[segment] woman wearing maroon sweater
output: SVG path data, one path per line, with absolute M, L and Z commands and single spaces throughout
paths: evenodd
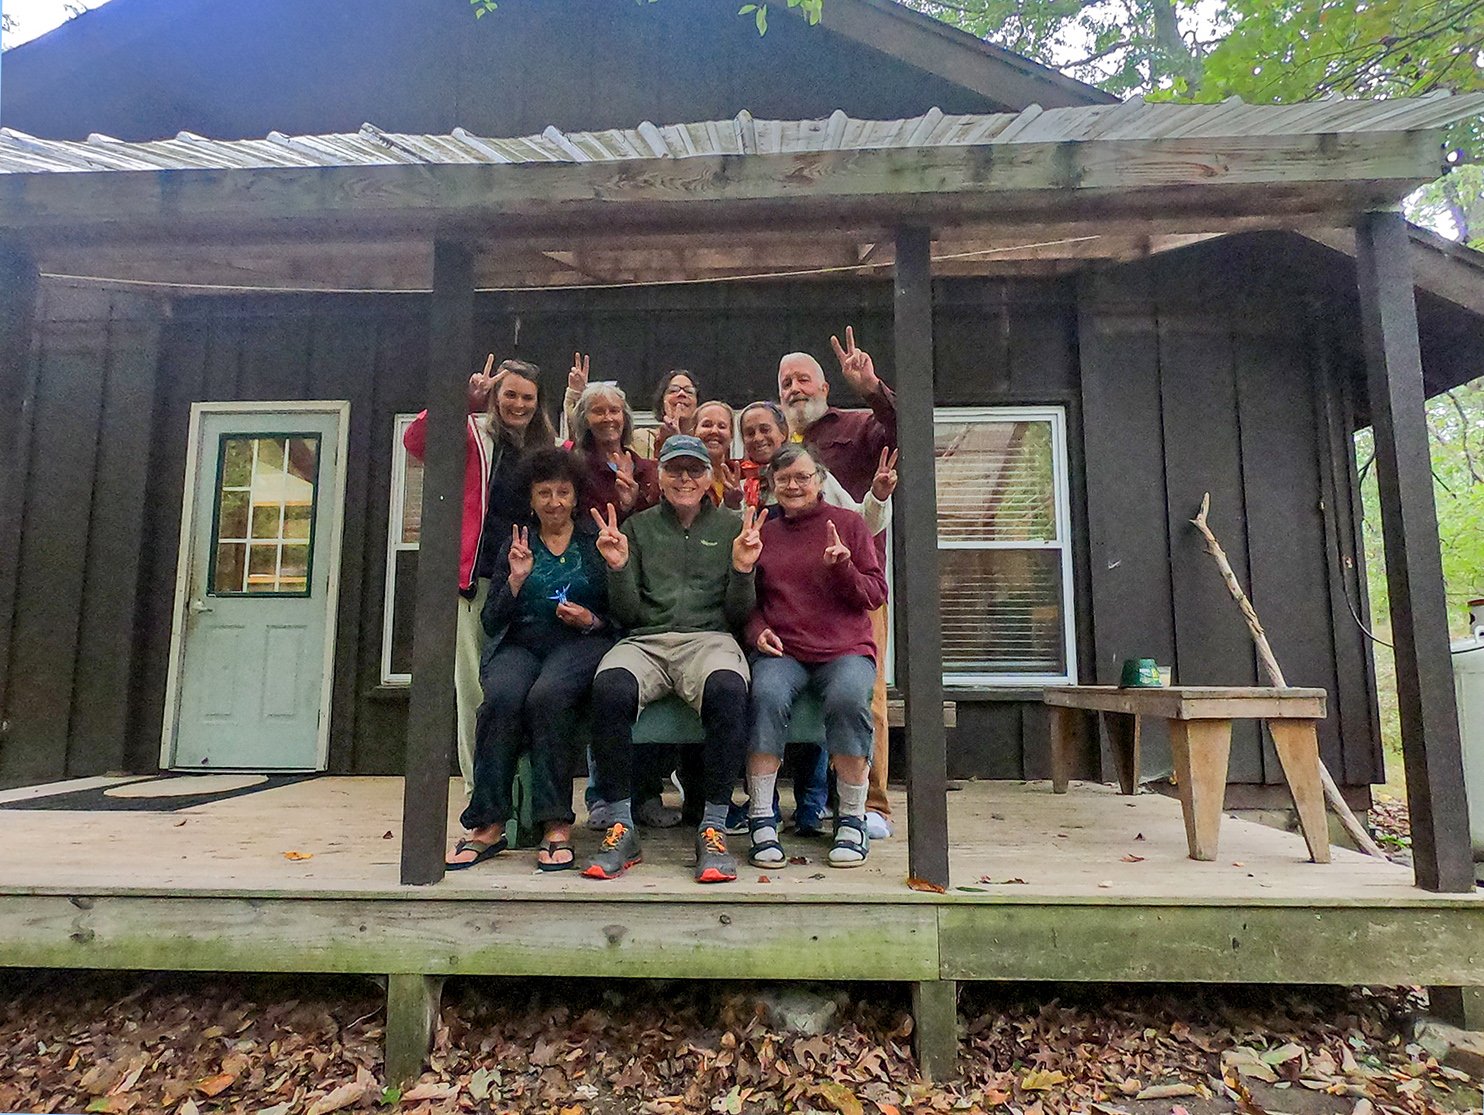
M 758 652 L 752 664 L 751 727 L 748 763 L 750 863 L 776 869 L 786 861 L 772 813 L 775 785 L 794 701 L 807 685 L 815 688 L 823 703 L 826 747 L 836 774 L 838 803 L 833 846 L 827 859 L 832 867 L 854 867 L 865 861 L 869 848 L 865 817 L 867 784 L 874 735 L 869 703 L 875 680 L 877 651 L 868 614 L 886 601 L 888 583 L 866 523 L 858 513 L 826 504 L 820 499 L 824 472 L 807 447 L 793 443 L 778 450 L 770 465 L 770 486 L 782 511 L 762 526 L 763 548 L 754 573 L 758 605 L 746 629 L 747 644 Z

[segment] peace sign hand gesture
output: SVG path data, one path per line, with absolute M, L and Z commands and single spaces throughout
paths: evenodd
M 742 529 L 734 541 L 732 548 L 733 568 L 740 573 L 748 573 L 752 572 L 761 553 L 763 545 L 760 534 L 761 517 L 751 506 L 743 509 L 742 522 Z
M 828 544 L 823 553 L 823 559 L 826 566 L 834 566 L 850 560 L 851 552 L 841 539 L 833 521 L 829 521 L 827 525 L 828 533 Z
M 569 372 L 568 383 L 568 391 L 579 394 L 588 387 L 589 377 L 590 357 L 579 352 L 574 352 L 573 364 Z
M 893 494 L 898 482 L 898 474 L 896 468 L 899 450 L 883 448 L 878 466 L 871 487 L 872 494 L 880 501 L 885 502 Z
M 845 347 L 841 346 L 838 337 L 832 335 L 831 343 L 845 379 L 849 382 L 856 393 L 864 398 L 875 392 L 880 382 L 875 372 L 872 358 L 865 350 L 857 348 L 852 327 L 847 325 Z
M 471 412 L 488 409 L 490 397 L 505 373 L 494 374 L 495 358 L 494 353 L 489 353 L 482 371 L 474 373 L 469 377 L 467 397 Z
M 640 488 L 634 477 L 634 465 L 632 457 L 628 451 L 620 451 L 610 454 L 609 459 L 614 471 L 620 506 L 626 512 L 632 510 L 636 503 Z
M 533 570 L 534 560 L 529 543 L 529 529 L 518 526 L 512 526 L 512 537 L 508 556 L 509 570 L 508 583 L 513 595 L 518 595 L 523 585 Z
M 606 505 L 606 518 L 595 508 L 589 509 L 593 519 L 599 528 L 596 547 L 611 570 L 617 571 L 622 569 L 627 565 L 629 558 L 629 540 L 619 529 L 616 510 L 612 503 Z
M 744 497 L 740 467 L 735 467 L 724 459 L 720 465 L 720 478 L 723 489 L 723 502 L 727 507 L 735 509 L 739 508 L 743 505 Z

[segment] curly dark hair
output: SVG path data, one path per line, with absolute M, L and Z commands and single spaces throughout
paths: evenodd
M 523 464 L 527 490 L 538 484 L 558 480 L 566 480 L 571 484 L 580 502 L 583 491 L 583 480 L 582 471 L 574 457 L 568 451 L 552 447 L 539 449 L 528 454 Z

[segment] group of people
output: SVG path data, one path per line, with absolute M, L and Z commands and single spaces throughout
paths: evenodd
M 543 830 L 536 863 L 542 872 L 575 869 L 573 779 L 579 759 L 577 716 L 590 711 L 588 823 L 604 832 L 597 851 L 581 870 L 589 878 L 614 879 L 643 858 L 636 824 L 679 823 L 658 799 L 674 759 L 657 749 L 633 747 L 633 725 L 647 705 L 673 693 L 698 712 L 705 741 L 679 760 L 686 811 L 696 827 L 695 879 L 709 884 L 738 877 L 727 833 L 746 831 L 749 863 L 771 869 L 786 863 L 776 788 L 795 700 L 812 687 L 823 706 L 824 746 L 796 745 L 791 755 L 798 833 L 822 830 L 831 769 L 837 802 L 828 864 L 849 868 L 867 861 L 871 838 L 890 835 L 885 684 L 885 533 L 897 480 L 894 398 L 850 329 L 831 341 L 842 376 L 869 409 L 835 409 L 820 362 L 801 352 L 779 361 L 779 399 L 752 403 L 737 414 L 723 401 L 702 402 L 697 376 L 678 368 L 662 377 L 653 404 L 659 427 L 638 431 L 625 393 L 614 384 L 591 382 L 589 357 L 575 355 L 562 408 L 569 437 L 561 442 L 544 406 L 541 371 L 526 360 L 489 361 L 469 381 L 456 666 L 460 764 L 469 798 L 447 868 L 466 869 L 506 850 L 517 758 L 530 749 L 532 820 Z M 425 413 L 406 432 L 408 452 L 423 456 Z M 732 800 L 743 773 L 748 797 L 742 817 Z M 731 459 L 734 431 L 746 456 Z

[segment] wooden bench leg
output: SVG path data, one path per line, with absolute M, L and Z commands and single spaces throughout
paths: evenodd
M 1170 725 L 1171 747 L 1186 830 L 1190 858 L 1203 861 L 1214 860 L 1217 853 L 1230 749 L 1231 724 L 1230 720 L 1171 720 Z
M 912 985 L 912 1000 L 914 1023 L 914 1045 L 920 1071 L 924 1079 L 931 1082 L 941 1082 L 957 1078 L 958 1039 L 957 1032 L 956 981 L 950 980 L 915 981 Z
M 1077 737 L 1077 720 L 1080 713 L 1071 708 L 1052 706 L 1050 712 L 1052 791 L 1059 794 L 1067 792 L 1073 763 L 1073 754 Z
M 1131 714 L 1104 712 L 1102 716 L 1121 790 L 1127 796 L 1138 792 L 1140 769 L 1140 717 Z
M 1273 720 L 1267 722 L 1281 766 L 1297 810 L 1300 827 L 1313 862 L 1329 863 L 1331 859 L 1328 829 L 1320 770 L 1320 760 L 1315 722 L 1303 720 Z
M 385 1081 L 391 1087 L 401 1087 L 417 1079 L 424 1071 L 439 1016 L 443 978 L 416 974 L 399 973 L 388 976 L 385 1036 Z

